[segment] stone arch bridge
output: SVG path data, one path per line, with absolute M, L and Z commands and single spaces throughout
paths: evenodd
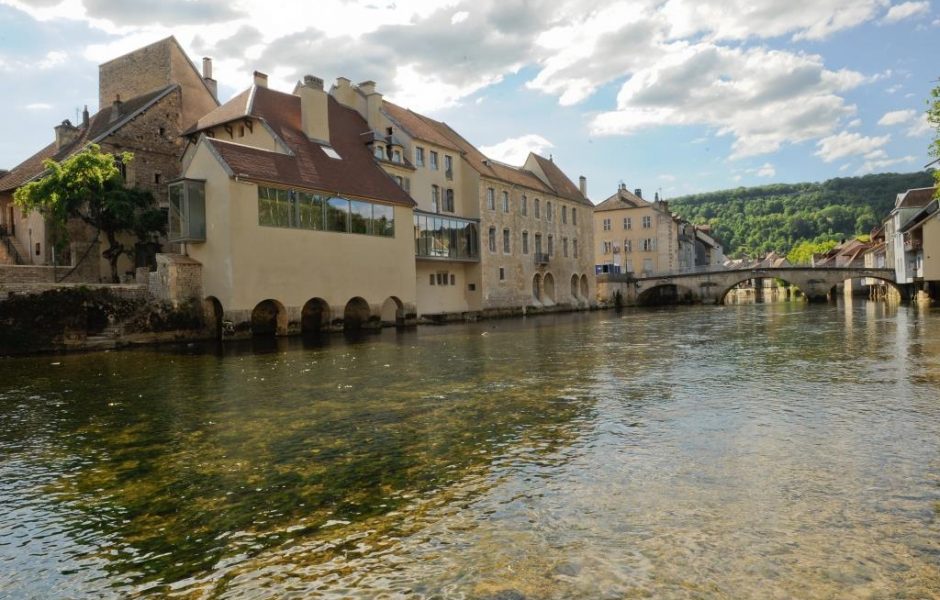
M 622 294 L 625 302 L 643 304 L 655 297 L 674 297 L 674 301 L 696 303 L 722 303 L 727 293 L 736 286 L 746 281 L 760 279 L 780 279 L 798 288 L 810 302 L 826 302 L 833 288 L 849 279 L 868 278 L 879 280 L 894 286 L 903 295 L 903 289 L 897 286 L 894 269 L 874 268 L 827 267 L 793 267 L 726 269 L 722 268 L 698 269 L 683 272 L 634 276 L 629 274 L 598 275 L 598 292 L 612 298 L 618 289 Z

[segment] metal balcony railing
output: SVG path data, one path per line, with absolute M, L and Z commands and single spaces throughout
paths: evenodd
M 549 264 L 550 256 L 546 253 L 536 252 L 534 255 L 534 260 L 536 265 L 545 265 Z

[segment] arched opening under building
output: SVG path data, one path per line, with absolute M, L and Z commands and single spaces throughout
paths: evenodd
M 542 298 L 542 279 L 541 274 L 536 274 L 534 275 L 532 283 L 532 295 L 535 301 L 541 302 Z
M 364 328 L 368 325 L 371 315 L 371 310 L 367 301 L 360 297 L 354 297 L 348 301 L 345 306 L 343 318 L 343 326 L 344 330 L 356 330 Z
M 301 333 L 307 335 L 320 333 L 329 327 L 331 317 L 329 304 L 323 298 L 312 298 L 306 302 L 302 308 L 301 317 Z
M 686 287 L 673 284 L 663 284 L 640 290 L 637 299 L 637 304 L 641 306 L 658 306 L 682 304 L 691 304 L 696 301 L 696 297 L 693 291 Z
M 553 275 L 550 273 L 545 273 L 543 280 L 543 302 L 550 303 L 555 303 L 555 284 Z
M 257 304 L 253 310 L 251 316 L 251 330 L 253 335 L 258 336 L 263 336 L 286 335 L 287 331 L 287 315 L 286 310 L 282 304 L 276 300 L 268 299 Z
M 808 299 L 805 293 L 797 286 L 788 281 L 778 278 L 766 277 L 768 278 L 753 278 L 741 280 L 728 288 L 719 296 L 718 304 L 741 304 L 792 301 L 803 301 Z
M 589 285 L 588 278 L 586 274 L 582 274 L 580 280 L 581 296 L 585 301 L 589 301 Z
M 204 299 L 203 304 L 204 316 L 207 327 L 215 339 L 221 339 L 223 330 L 222 324 L 223 320 L 223 308 L 220 301 L 215 296 L 210 296 Z
M 394 296 L 391 296 L 384 301 L 381 310 L 381 321 L 384 326 L 403 326 L 405 321 L 404 306 L 400 299 Z
M 865 298 L 873 300 L 893 302 L 905 302 L 909 300 L 907 291 L 903 286 L 899 286 L 893 281 L 877 277 L 865 277 L 863 278 L 847 279 L 830 290 L 830 300 L 835 300 L 841 295 L 842 297 L 849 296 L 857 298 Z
M 570 293 L 573 300 L 577 301 L 579 298 L 579 278 L 577 274 L 573 274 L 571 278 L 570 288 Z

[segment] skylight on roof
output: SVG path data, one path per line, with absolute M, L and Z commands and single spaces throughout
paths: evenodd
M 329 157 L 337 160 L 341 160 L 342 158 L 336 151 L 335 149 L 329 146 L 320 146 L 324 153 Z

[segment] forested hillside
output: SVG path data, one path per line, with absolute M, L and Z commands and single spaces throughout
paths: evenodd
M 928 187 L 934 184 L 931 172 L 922 171 L 908 174 L 888 173 L 833 179 L 820 183 L 778 184 L 734 189 L 680 197 L 670 201 L 670 209 L 696 224 L 708 223 L 723 244 L 728 256 L 757 256 L 773 250 L 784 254 L 801 241 L 821 242 L 846 238 L 868 233 L 892 210 L 897 194 L 911 188 Z

